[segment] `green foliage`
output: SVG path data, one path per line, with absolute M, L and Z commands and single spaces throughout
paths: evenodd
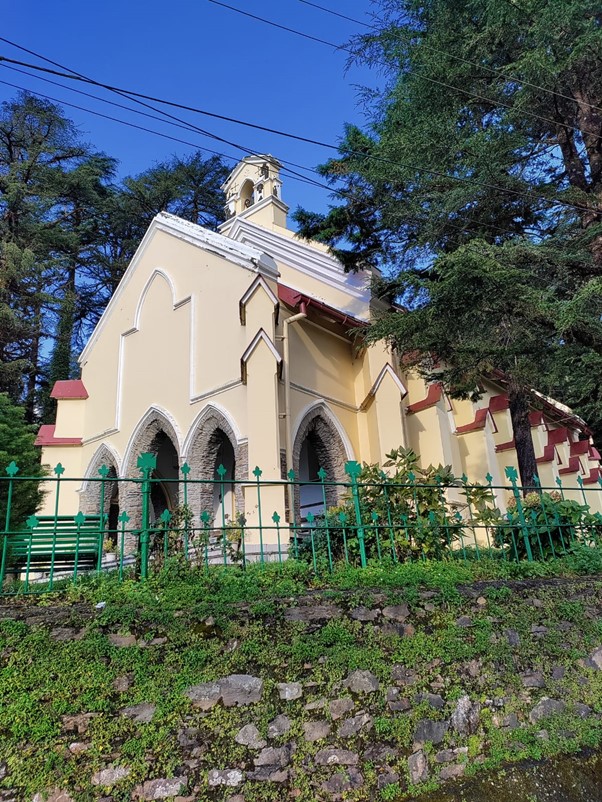
M 83 141 L 78 130 L 59 106 L 24 93 L 3 104 L 0 113 L 0 392 L 7 392 L 16 402 L 25 399 L 28 421 L 40 418 L 52 422 L 55 403 L 48 396 L 55 380 L 72 377 L 74 347 L 83 343 L 92 325 L 96 323 L 154 215 L 164 210 L 214 229 L 223 218 L 223 198 L 220 187 L 229 172 L 219 157 L 203 158 L 200 152 L 184 157 L 175 157 L 119 184 L 114 183 L 116 161 Z
M 3 530 L 6 521 L 9 484 L 6 469 L 13 461 L 20 468 L 13 483 L 12 500 L 10 514 L 10 529 L 18 529 L 23 525 L 27 517 L 35 513 L 40 505 L 43 493 L 39 481 L 46 473 L 40 463 L 39 449 L 34 445 L 36 428 L 26 423 L 23 408 L 13 404 L 5 393 L 0 393 L 0 469 L 3 477 L 0 483 L 0 526 Z M 33 477 L 30 481 L 19 481 L 19 477 Z
M 598 170 L 602 117 L 591 118 L 584 109 L 602 105 L 602 33 L 592 0 L 535 0 L 526 4 L 504 0 L 376 0 L 372 30 L 350 42 L 355 61 L 376 67 L 386 77 L 378 89 L 366 93 L 366 130 L 347 125 L 338 156 L 319 168 L 337 190 L 336 203 L 326 215 L 298 211 L 301 234 L 328 243 L 347 269 L 373 267 L 385 273 L 375 289 L 385 300 L 404 304 L 405 314 L 383 314 L 371 330 L 371 339 L 389 339 L 422 374 L 443 380 L 449 391 L 462 397 L 478 394 L 482 379 L 495 369 L 506 371 L 510 386 L 525 405 L 532 387 L 573 404 L 602 430 L 598 388 L 594 387 L 602 356 L 602 295 L 600 291 L 602 171 Z M 524 485 L 537 473 L 533 454 L 520 454 Z M 523 430 L 528 449 L 528 427 L 522 415 Z
M 544 560 L 566 555 L 571 552 L 579 543 L 582 549 L 599 545 L 602 534 L 602 515 L 589 513 L 589 507 L 574 500 L 566 499 L 557 490 L 550 493 L 533 492 L 517 502 L 513 496 L 508 503 L 509 510 L 504 521 L 495 528 L 495 541 L 506 548 L 510 557 L 516 559 L 526 559 L 530 551 L 534 560 Z

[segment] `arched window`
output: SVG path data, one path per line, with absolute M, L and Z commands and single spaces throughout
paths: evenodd
M 243 184 L 241 188 L 240 194 L 240 198 L 242 203 L 243 208 L 249 208 L 254 202 L 254 187 L 253 182 L 248 178 Z

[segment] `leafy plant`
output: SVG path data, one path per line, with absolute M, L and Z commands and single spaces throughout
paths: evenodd
M 598 513 L 592 514 L 587 506 L 563 497 L 557 490 L 549 493 L 532 492 L 518 502 L 514 496 L 508 501 L 508 512 L 504 521 L 497 526 L 495 536 L 497 544 L 504 547 L 512 559 L 531 558 L 537 560 L 545 560 L 569 554 L 578 546 L 582 554 L 583 547 L 597 546 L 602 534 L 602 516 Z

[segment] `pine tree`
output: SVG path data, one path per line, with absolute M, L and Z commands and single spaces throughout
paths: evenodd
M 528 405 L 534 401 L 531 388 L 553 386 L 567 397 L 566 366 L 588 353 L 602 354 L 600 325 L 602 278 L 602 37 L 598 4 L 590 0 L 474 0 L 380 0 L 374 30 L 353 43 L 357 59 L 383 69 L 389 80 L 382 92 L 371 94 L 367 130 L 347 127 L 339 156 L 320 168 L 344 198 L 325 215 L 297 212 L 302 234 L 328 242 L 348 269 L 373 266 L 384 271 L 383 294 L 405 305 L 406 313 L 387 316 L 375 324 L 371 337 L 384 336 L 426 375 L 433 376 L 433 360 L 444 364 L 438 372 L 452 394 L 479 396 L 479 373 L 503 368 L 510 391 L 515 436 L 523 483 L 530 484 L 537 467 L 528 428 Z M 464 303 L 451 303 L 450 288 Z M 419 330 L 428 321 L 431 331 Z

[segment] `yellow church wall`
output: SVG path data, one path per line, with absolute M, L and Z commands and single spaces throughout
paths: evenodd
M 292 326 L 290 331 L 291 381 L 296 385 L 313 390 L 324 398 L 356 406 L 354 381 L 351 365 L 353 358 L 352 348 L 350 344 L 306 321 L 302 321 Z
M 81 436 L 84 430 L 84 419 L 86 407 L 86 399 L 62 399 L 60 404 L 57 404 L 57 410 L 54 436 L 58 438 L 65 438 Z

